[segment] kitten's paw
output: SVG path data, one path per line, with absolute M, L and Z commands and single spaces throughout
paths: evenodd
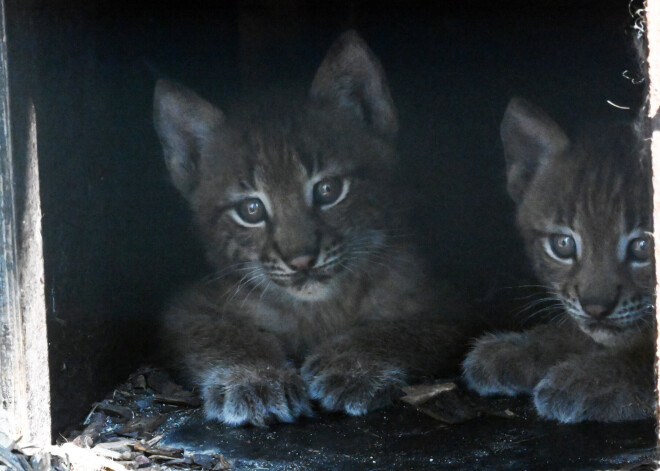
M 209 377 L 202 387 L 202 396 L 204 400 L 204 408 L 207 419 L 214 419 L 232 425 L 250 424 L 261 427 L 274 422 L 292 422 L 299 416 L 313 416 L 304 382 L 299 375 L 291 369 L 265 368 L 257 369 L 234 368 L 217 372 Z
M 654 402 L 651 385 L 636 384 L 616 374 L 616 369 L 605 375 L 601 375 L 587 363 L 578 360 L 563 362 L 551 369 L 547 376 L 538 384 L 533 393 L 534 404 L 540 416 L 549 419 L 553 419 L 563 423 L 574 423 L 584 421 L 614 422 L 647 418 L 653 416 Z
M 311 398 L 318 400 L 323 408 L 330 411 L 342 411 L 350 415 L 363 415 L 368 412 L 391 404 L 393 400 L 401 395 L 400 388 L 405 385 L 405 376 L 402 370 L 386 362 L 368 358 L 349 353 L 323 353 L 310 356 L 305 362 L 301 370 L 302 375 L 308 386 L 308 390 Z
M 477 341 L 474 347 L 463 362 L 463 375 L 468 387 L 482 395 L 505 395 L 514 396 L 521 393 L 528 393 L 532 391 L 538 380 L 538 372 L 534 371 L 536 365 L 530 360 L 529 347 L 524 334 L 515 333 L 485 335 Z

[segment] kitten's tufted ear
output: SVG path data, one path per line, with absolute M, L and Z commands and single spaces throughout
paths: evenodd
M 225 120 L 222 112 L 187 88 L 173 81 L 161 79 L 157 81 L 154 97 L 154 124 L 164 151 L 165 159 L 173 184 L 187 199 L 197 185 L 198 179 L 197 171 L 200 157 L 206 145 Z
M 355 31 L 346 31 L 334 42 L 315 75 L 310 92 L 311 99 L 324 106 L 329 106 L 360 120 L 384 137 L 389 138 L 397 137 L 398 125 L 397 115 L 381 64 L 360 36 Z
M 553 156 L 563 153 L 570 145 L 569 139 L 556 122 L 538 107 L 521 98 L 517 97 L 510 100 L 501 123 L 500 133 L 503 144 L 507 168 L 507 190 L 516 203 L 520 203 L 529 184 L 538 169 Z

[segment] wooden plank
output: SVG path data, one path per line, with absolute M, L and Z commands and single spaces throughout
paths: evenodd
M 20 414 L 21 390 L 27 386 L 18 382 L 19 373 L 23 368 L 23 359 L 20 354 L 20 346 L 23 342 L 22 331 L 20 323 L 19 292 L 17 262 L 15 202 L 13 186 L 13 164 L 9 117 L 9 98 L 7 60 L 7 48 L 4 1 L 0 5 L 0 186 L 0 406 L 0 431 L 12 438 L 20 433 L 17 423 L 22 421 Z
M 15 134 L 12 124 L 10 106 L 10 96 L 5 9 L 5 2 L 0 0 L 0 432 L 12 440 L 19 440 L 19 446 L 44 446 L 51 442 L 50 397 L 45 305 L 37 144 L 36 112 L 30 100 L 20 99 L 11 104 L 14 109 L 20 108 L 20 115 L 25 117 L 18 127 L 21 131 Z
M 40 202 L 36 116 L 34 105 L 31 101 L 25 104 L 28 108 L 28 132 L 24 143 L 25 151 L 22 155 L 26 159 L 24 172 L 25 184 L 21 195 L 23 199 L 23 210 L 19 228 L 18 261 L 21 318 L 23 331 L 25 367 L 25 400 L 21 417 L 25 422 L 21 424 L 23 440 L 27 443 L 42 446 L 51 442 L 50 386 L 45 296 L 43 246 L 41 227 L 42 212 Z
M 660 118 L 658 114 L 660 110 L 660 0 L 648 0 L 646 10 L 648 49 L 649 101 L 649 108 L 648 115 L 651 121 L 652 131 L 652 140 L 651 147 L 652 157 L 654 225 L 656 280 L 660 280 L 660 239 L 660 148 Z M 660 325 L 660 317 L 656 308 L 656 325 Z M 656 352 L 660 350 L 660 338 L 656 346 Z M 656 285 L 656 293 L 658 293 L 658 285 Z M 660 360 L 656 353 L 656 357 Z

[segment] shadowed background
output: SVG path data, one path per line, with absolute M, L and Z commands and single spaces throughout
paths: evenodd
M 175 289 L 207 271 L 184 203 L 168 181 L 158 141 L 151 125 L 151 105 L 155 73 L 176 79 L 222 107 L 247 89 L 283 81 L 296 81 L 306 88 L 331 42 L 345 29 L 356 28 L 382 61 L 400 116 L 401 177 L 412 191 L 411 223 L 436 272 L 462 289 L 485 311 L 497 316 L 516 291 L 510 288 L 528 281 L 529 275 L 513 224 L 513 206 L 505 193 L 504 164 L 497 132 L 508 98 L 519 94 L 540 105 L 570 130 L 594 116 L 627 121 L 635 113 L 610 106 L 606 100 L 628 108 L 638 106 L 643 89 L 624 76 L 637 77 L 634 53 L 630 45 L 633 21 L 627 1 L 577 1 L 349 2 L 258 1 L 239 2 L 67 2 L 7 0 L 10 80 L 16 135 L 25 131 L 24 103 L 31 96 L 37 109 L 54 432 L 79 421 L 94 400 L 99 399 L 151 354 L 156 318 L 166 298 Z

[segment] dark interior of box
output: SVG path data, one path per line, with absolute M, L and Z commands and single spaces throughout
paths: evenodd
M 163 303 L 176 288 L 204 274 L 207 269 L 184 202 L 169 182 L 150 114 L 156 74 L 176 79 L 221 106 L 251 88 L 288 80 L 308 84 L 331 42 L 343 31 L 356 28 L 382 61 L 401 119 L 399 146 L 404 178 L 415 195 L 411 223 L 434 270 L 459 287 L 485 312 L 515 316 L 506 305 L 531 277 L 514 227 L 513 206 L 505 191 L 503 158 L 497 129 L 508 99 L 518 94 L 538 104 L 570 131 L 596 116 L 625 121 L 631 118 L 642 97 L 635 55 L 630 45 L 634 20 L 627 0 L 402 2 L 304 2 L 299 0 L 251 2 L 64 2 L 8 0 L 7 9 L 11 93 L 33 98 L 37 109 L 53 425 L 55 434 L 82 419 L 91 405 L 152 356 L 157 319 Z

